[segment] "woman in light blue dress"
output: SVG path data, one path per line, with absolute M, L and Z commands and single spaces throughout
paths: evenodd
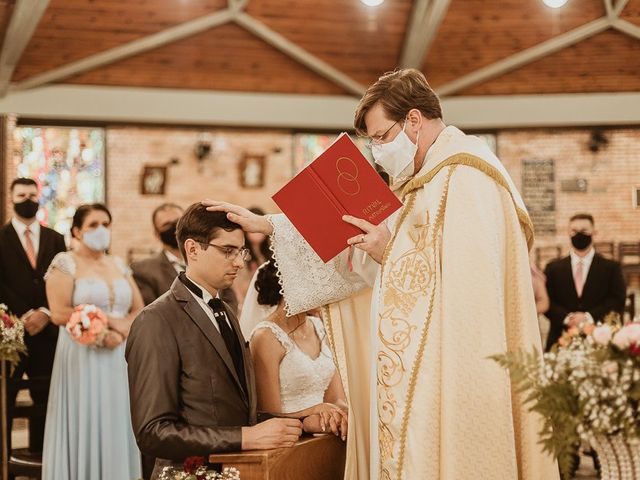
M 140 457 L 131 426 L 127 374 L 124 353 L 125 340 L 134 317 L 143 306 L 142 298 L 125 264 L 118 258 L 105 254 L 110 242 L 111 214 L 102 204 L 80 206 L 74 215 L 72 230 L 75 245 L 72 251 L 58 254 L 54 259 L 46 276 L 46 289 L 53 322 L 61 326 L 54 363 L 47 411 L 43 455 L 43 480 L 132 480 L 141 477 Z M 94 304 L 108 316 L 109 329 L 100 346 L 85 346 L 73 341 L 65 327 L 74 307 L 83 304 Z

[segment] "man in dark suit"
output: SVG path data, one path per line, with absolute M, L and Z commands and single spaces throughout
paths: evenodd
M 186 261 L 186 271 L 175 279 L 169 291 L 143 310 L 133 323 L 126 345 L 132 421 L 138 445 L 143 454 L 157 457 L 152 478 L 158 478 L 163 465 L 178 464 L 189 456 L 246 449 L 266 449 L 293 445 L 301 433 L 302 422 L 292 418 L 273 418 L 257 424 L 255 379 L 251 356 L 235 315 L 218 297 L 218 291 L 231 286 L 238 272 L 243 266 L 248 251 L 244 246 L 244 236 L 240 226 L 229 221 L 224 213 L 209 213 L 202 204 L 194 204 L 184 213 L 177 226 L 177 236 L 182 256 Z
M 152 221 L 155 236 L 162 244 L 162 250 L 154 256 L 132 264 L 133 276 L 142 295 L 146 306 L 169 290 L 177 275 L 185 269 L 184 261 L 182 260 L 176 237 L 176 225 L 183 212 L 181 207 L 172 203 L 164 203 L 156 208 L 152 215 Z M 238 302 L 232 289 L 224 289 L 219 293 L 222 300 L 229 304 L 233 312 L 237 313 Z
M 577 214 L 570 219 L 569 230 L 572 246 L 569 256 L 548 264 L 545 271 L 547 279 L 546 285 L 551 305 L 545 315 L 550 319 L 550 329 L 546 347 L 547 351 L 557 342 L 565 329 L 587 322 L 599 322 L 612 311 L 623 315 L 626 291 L 625 283 L 620 264 L 597 254 L 593 246 L 593 237 L 595 233 L 593 216 L 589 214 Z
M 11 183 L 10 192 L 15 214 L 11 220 L 0 229 L 0 303 L 5 303 L 11 312 L 23 319 L 25 324 L 25 342 L 28 354 L 21 356 L 20 362 L 13 373 L 12 380 L 20 380 L 25 372 L 29 378 L 41 378 L 42 382 L 30 389 L 31 397 L 36 404 L 47 405 L 49 386 L 58 333 L 58 327 L 51 323 L 45 290 L 44 275 L 55 255 L 66 250 L 64 237 L 55 231 L 39 224 L 36 217 L 39 206 L 39 194 L 36 181 L 26 178 L 17 178 Z M 29 450 L 36 455 L 42 452 L 44 429 L 44 417 L 38 418 L 34 417 L 29 420 Z M 9 384 L 8 399 L 9 421 L 11 421 L 16 399 L 17 390 Z

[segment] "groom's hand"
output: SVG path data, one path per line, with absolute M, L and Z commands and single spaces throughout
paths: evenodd
M 299 419 L 281 418 L 273 418 L 250 427 L 242 427 L 242 450 L 265 449 L 269 449 L 293 446 L 300 436 L 302 432 L 302 424 Z
M 208 211 L 218 211 L 227 212 L 227 218 L 231 221 L 240 225 L 245 232 L 251 232 L 262 233 L 268 236 L 273 232 L 273 228 L 266 216 L 258 215 L 243 207 L 229 203 L 207 199 L 200 203 L 206 206 Z

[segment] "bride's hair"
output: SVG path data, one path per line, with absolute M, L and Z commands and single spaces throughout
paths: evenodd
M 258 304 L 263 305 L 274 306 L 278 304 L 282 298 L 281 289 L 278 279 L 278 273 L 273 259 L 271 259 L 259 269 L 255 284 L 255 288 L 258 293 L 257 300 Z

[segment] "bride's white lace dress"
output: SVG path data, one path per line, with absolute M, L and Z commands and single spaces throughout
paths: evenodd
M 280 364 L 279 371 L 280 393 L 282 413 L 296 412 L 323 402 L 325 393 L 335 373 L 335 367 L 322 322 L 318 317 L 309 316 L 321 344 L 320 352 L 316 358 L 312 358 L 300 349 L 297 345 L 280 326 L 270 321 L 263 321 L 257 324 L 253 330 L 251 337 L 260 329 L 269 329 L 285 349 L 285 355 Z

